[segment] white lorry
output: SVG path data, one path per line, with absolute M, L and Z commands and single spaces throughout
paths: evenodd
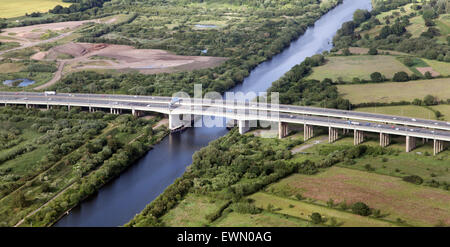
M 45 91 L 44 93 L 46 96 L 51 95 L 56 95 L 56 91 Z

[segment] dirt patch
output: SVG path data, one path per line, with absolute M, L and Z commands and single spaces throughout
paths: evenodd
M 169 119 L 167 118 L 165 118 L 161 120 L 153 126 L 153 129 L 156 129 L 162 126 L 168 126 L 169 122 Z
M 224 62 L 228 58 L 201 56 L 179 56 L 163 50 L 151 49 L 135 49 L 134 47 L 122 45 L 99 44 L 81 43 L 70 43 L 58 46 L 50 49 L 46 57 L 48 59 L 57 59 L 58 55 L 63 54 L 71 55 L 74 59 L 68 60 L 71 70 L 101 69 L 109 69 L 122 71 L 137 70 L 142 73 L 149 74 L 166 72 L 185 71 L 212 67 L 217 66 Z
M 417 70 L 424 75 L 425 75 L 426 72 L 430 72 L 433 77 L 439 76 L 441 74 L 439 73 L 435 71 L 434 71 L 432 67 L 416 67 Z
M 47 56 L 48 52 L 37 52 L 37 53 L 31 56 L 30 58 L 34 60 L 42 60 Z
M 26 40 L 31 40 L 40 39 L 41 35 L 49 31 L 58 32 L 64 32 L 72 30 L 77 28 L 86 23 L 91 22 L 100 23 L 100 20 L 86 20 L 82 21 L 75 21 L 61 22 L 45 24 L 34 25 L 21 27 L 9 28 L 3 30 L 2 35 L 9 37 L 9 33 L 13 33 L 16 34 L 12 37 L 18 38 L 22 38 Z

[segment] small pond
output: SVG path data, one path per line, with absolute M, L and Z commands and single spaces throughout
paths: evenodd
M 23 78 L 19 79 L 7 80 L 3 81 L 3 84 L 8 86 L 23 87 L 25 87 L 34 84 L 35 82 L 36 81 L 32 80 L 26 78 Z
M 195 27 L 200 28 L 217 28 L 217 27 L 216 25 L 206 24 L 195 24 Z

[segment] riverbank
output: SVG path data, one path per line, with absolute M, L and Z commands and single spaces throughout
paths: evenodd
M 304 35 L 294 42 L 280 54 L 276 56 L 270 61 L 261 64 L 245 79 L 243 84 L 233 88 L 233 92 L 241 91 L 245 93 L 251 91 L 255 92 L 267 90 L 271 86 L 272 82 L 278 79 L 297 64 L 301 63 L 306 57 L 332 49 L 330 41 L 343 22 L 351 20 L 353 13 L 357 8 L 370 8 L 370 1 L 364 2 L 360 2 L 344 1 L 344 4 L 335 8 L 315 23 L 314 28 L 309 28 Z M 168 198 L 165 191 L 155 201 L 150 204 L 138 215 L 126 225 L 131 226 L 159 225 L 161 222 L 158 217 L 149 216 L 149 212 L 151 212 L 162 205 L 164 198 Z M 184 181 L 185 176 L 190 177 L 189 172 L 186 172 L 181 178 L 177 180 L 171 187 L 167 189 L 168 193 L 172 193 L 179 186 L 187 186 L 179 181 Z M 168 204 L 172 206 L 178 201 L 172 201 Z M 324 35 L 324 30 L 331 31 L 326 35 Z M 318 40 L 313 39 L 318 38 Z

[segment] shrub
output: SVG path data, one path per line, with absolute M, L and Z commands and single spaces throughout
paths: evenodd
M 361 202 L 358 202 L 352 205 L 352 212 L 359 215 L 365 216 L 369 216 L 371 214 L 371 210 L 370 209 L 365 203 Z
M 371 81 L 376 82 L 380 82 L 384 81 L 384 76 L 379 72 L 374 72 L 370 75 Z
M 310 217 L 312 221 L 313 224 L 319 224 L 323 222 L 323 221 L 322 217 L 320 213 L 315 212 L 311 214 Z
M 398 82 L 402 82 L 409 81 L 410 78 L 409 77 L 407 73 L 403 71 L 395 73 L 393 77 L 393 81 Z
M 377 49 L 375 48 L 370 48 L 368 52 L 368 55 L 377 55 L 378 53 Z

